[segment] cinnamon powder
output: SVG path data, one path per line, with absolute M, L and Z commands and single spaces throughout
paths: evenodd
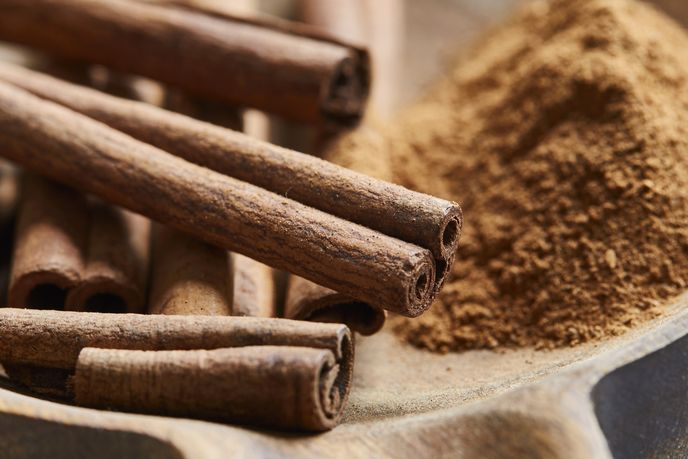
M 452 277 L 429 312 L 415 320 L 398 319 L 396 330 L 407 341 L 434 351 L 524 346 L 544 348 L 572 345 L 624 332 L 635 324 L 660 314 L 663 305 L 686 288 L 688 269 L 688 36 L 680 27 L 647 5 L 626 0 L 560 0 L 534 3 L 498 29 L 458 62 L 453 72 L 422 101 L 381 132 L 368 129 L 343 140 L 330 156 L 336 162 L 420 191 L 461 202 L 465 213 L 464 233 Z

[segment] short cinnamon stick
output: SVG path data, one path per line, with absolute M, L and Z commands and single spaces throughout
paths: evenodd
M 248 347 L 210 350 L 162 351 L 113 350 L 86 348 L 79 355 L 73 382 L 76 403 L 97 408 L 112 408 L 145 413 L 191 417 L 258 425 L 281 429 L 320 431 L 333 428 L 339 421 L 349 391 L 350 375 L 339 365 L 331 350 L 299 347 L 254 346 Z
M 382 328 L 386 319 L 386 312 L 383 310 L 316 284 L 300 277 L 291 275 L 288 282 L 284 313 L 284 318 L 299 320 L 308 320 L 316 322 L 341 323 L 346 324 L 350 329 L 363 335 L 372 335 Z
M 244 256 L 215 247 L 175 230 L 159 225 L 155 225 L 153 248 L 153 259 L 149 311 L 154 314 L 201 315 L 226 315 L 260 317 L 275 317 L 275 305 L 273 271 L 268 266 Z
M 153 314 L 206 315 L 230 315 L 232 310 L 232 276 L 228 252 L 173 229 L 160 225 L 154 225 L 151 285 L 149 311 Z
M 79 283 L 68 293 L 66 303 L 69 310 L 99 312 L 142 312 L 145 306 L 150 224 L 149 220 L 143 217 L 101 202 L 92 202 L 90 210 L 90 225 L 86 260 Z
M 331 350 L 345 373 L 351 371 L 353 352 L 350 332 L 346 326 L 338 324 L 315 323 L 283 319 L 221 316 L 194 316 L 91 313 L 7 308 L 0 308 L 0 361 L 15 364 L 25 364 L 49 368 L 74 369 L 79 354 L 84 347 L 138 350 L 187 350 L 253 346 L 290 346 Z
M 430 250 L 437 261 L 439 273 L 448 271 L 457 247 L 462 225 L 462 214 L 458 204 L 409 190 L 383 181 L 377 180 L 319 159 L 254 139 L 248 136 L 139 103 L 119 99 L 17 67 L 1 65 L 0 77 L 31 92 L 99 120 L 113 127 L 178 156 L 222 173 L 253 184 L 307 205 Z M 443 279 L 438 272 L 437 287 Z
M 222 15 L 222 17 L 185 9 L 125 0 L 1 0 L 0 5 L 0 38 L 32 46 L 67 57 L 83 59 L 108 66 L 121 71 L 146 76 L 199 95 L 223 101 L 235 106 L 248 106 L 306 122 L 351 125 L 359 121 L 365 104 L 369 82 L 367 53 L 361 49 L 307 32 L 298 27 Z
M 18 218 L 16 229 L 8 299 L 9 304 L 16 307 L 64 309 L 68 291 L 79 283 L 84 266 L 85 242 L 87 238 L 89 225 L 87 201 L 80 193 L 44 178 L 31 174 L 25 174 Z
M 234 295 L 232 309 L 232 315 L 237 316 L 264 317 L 276 317 L 276 306 L 274 272 L 271 268 L 257 261 L 239 254 L 231 254 L 234 276 Z
M 161 225 L 154 226 L 151 290 L 149 305 L 149 311 L 154 314 L 207 315 L 228 315 L 258 317 L 275 317 L 275 307 L 273 273 L 271 268 L 250 258 L 223 250 L 175 230 Z
M 434 296 L 434 263 L 429 251 L 303 205 L 246 183 L 190 163 L 134 139 L 105 125 L 58 105 L 38 98 L 16 87 L 0 83 L 0 142 L 4 145 L 0 154 L 22 165 L 136 212 L 195 235 L 209 242 L 243 254 L 278 268 L 287 270 L 361 300 L 410 316 L 417 316 L 428 308 Z

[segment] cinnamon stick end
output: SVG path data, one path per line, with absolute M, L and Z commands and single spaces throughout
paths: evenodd
M 447 259 L 453 256 L 457 249 L 462 230 L 463 222 L 463 215 L 461 207 L 457 203 L 452 203 L 453 205 L 448 208 L 444 217 L 441 228 L 441 251 L 442 258 Z
M 350 57 L 342 60 L 336 68 L 325 96 L 322 108 L 326 119 L 333 131 L 356 126 L 362 118 L 369 93 L 371 77 L 370 72 L 370 61 L 369 52 L 359 49 L 354 51 Z

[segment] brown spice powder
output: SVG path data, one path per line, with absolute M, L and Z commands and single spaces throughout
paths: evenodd
M 429 312 L 419 319 L 398 321 L 395 328 L 402 337 L 419 346 L 438 351 L 521 346 L 552 347 L 571 345 L 623 332 L 637 322 L 656 316 L 665 302 L 685 289 L 688 275 L 688 35 L 678 26 L 645 4 L 622 0 L 558 0 L 535 3 L 497 30 L 458 63 L 450 77 L 436 87 L 423 102 L 407 111 L 395 124 L 377 133 L 369 128 L 343 140 L 330 156 L 336 162 L 417 190 L 462 202 L 466 224 L 453 277 Z

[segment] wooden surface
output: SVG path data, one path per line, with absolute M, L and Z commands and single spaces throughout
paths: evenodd
M 359 341 L 354 387 L 343 424 L 332 431 L 319 435 L 285 435 L 197 421 L 94 411 L 33 398 L 9 388 L 0 389 L 0 443 L 5 448 L 3 457 L 20 458 L 47 457 L 90 457 L 97 450 L 99 457 L 225 458 L 290 456 L 295 457 L 404 457 L 583 458 L 682 457 L 688 452 L 685 418 L 688 410 L 688 390 L 686 379 L 688 344 L 685 332 L 688 328 L 688 293 L 675 304 L 667 315 L 620 338 L 570 349 L 546 352 L 525 350 L 496 353 L 484 351 L 440 356 L 409 348 L 387 332 Z

